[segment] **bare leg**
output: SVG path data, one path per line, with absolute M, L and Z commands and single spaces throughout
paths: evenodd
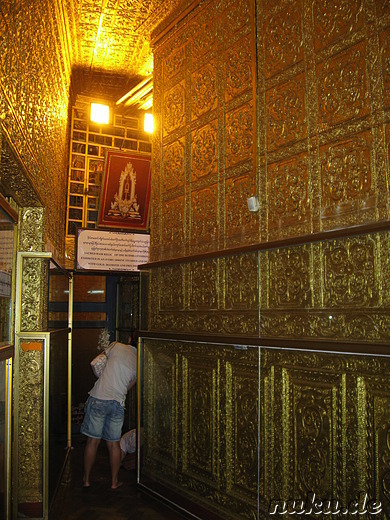
M 92 468 L 95 461 L 97 450 L 101 439 L 96 439 L 91 437 L 87 437 L 87 440 L 84 453 L 84 475 L 83 479 L 84 483 L 84 487 L 90 487 L 90 473 Z
M 120 482 L 118 482 L 118 475 L 120 467 L 121 461 L 121 452 L 120 445 L 119 441 L 107 441 L 107 445 L 109 453 L 110 464 L 112 477 L 111 488 L 115 489 L 121 486 L 123 484 Z

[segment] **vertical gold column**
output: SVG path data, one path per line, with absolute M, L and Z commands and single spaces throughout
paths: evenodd
M 15 427 L 14 435 L 15 445 L 13 465 L 14 471 L 13 484 L 17 502 L 14 506 L 20 512 L 32 516 L 41 516 L 43 505 L 43 417 L 44 369 L 43 345 L 42 341 L 32 342 L 16 342 L 15 353 L 14 391 Z M 45 263 L 40 259 L 25 259 L 22 265 L 22 272 L 17 275 L 22 276 L 23 284 L 21 288 L 20 331 L 27 332 L 43 330 L 46 325 L 45 320 L 45 308 L 46 304 L 45 291 L 47 280 Z M 42 251 L 44 212 L 42 208 L 26 208 L 21 211 L 19 222 L 19 251 Z

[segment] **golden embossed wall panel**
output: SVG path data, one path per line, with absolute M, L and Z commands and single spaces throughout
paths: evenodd
M 180 494 L 224 518 L 256 518 L 258 476 L 257 472 L 258 454 L 258 352 L 257 348 L 245 350 L 237 350 L 232 347 L 221 347 L 211 350 L 209 345 L 190 343 L 185 345 L 175 342 L 162 342 L 146 340 L 144 354 L 144 394 L 147 405 L 143 419 L 143 461 L 141 473 L 141 483 L 146 483 L 153 489 L 163 489 L 167 496 L 172 492 Z
M 386 232 L 340 240 L 328 241 L 316 244 L 274 250 L 261 255 L 260 267 L 261 303 L 261 317 L 260 332 L 263 337 L 270 336 L 312 338 L 319 337 L 335 340 L 389 341 L 389 260 L 388 251 L 390 235 Z
M 161 212 L 163 218 L 155 224 L 161 227 L 151 241 L 151 259 L 157 260 L 217 250 L 226 247 L 237 246 L 258 240 L 258 217 L 249 213 L 246 199 L 257 192 L 255 153 L 256 144 L 255 51 L 253 16 L 254 9 L 252 0 L 241 0 L 237 2 L 207 2 L 207 7 L 195 9 L 178 27 L 170 37 L 159 41 L 154 50 L 155 73 L 154 110 L 159 124 L 157 128 L 159 147 L 153 149 L 154 163 L 162 164 L 162 171 L 158 169 L 152 194 L 154 214 Z M 163 232 L 167 223 L 174 232 Z M 179 247 L 175 249 L 176 240 Z
M 383 2 L 373 3 L 360 0 L 296 2 L 287 1 L 275 3 L 258 2 L 258 50 L 259 98 L 258 117 L 259 139 L 259 182 L 262 222 L 262 240 L 276 239 L 389 218 L 388 163 L 385 158 L 383 121 L 388 121 L 385 113 L 389 90 L 385 63 L 388 50 L 388 10 Z
M 347 507 L 360 493 L 367 494 L 369 501 L 374 499 L 381 504 L 381 517 L 386 519 L 390 511 L 390 504 L 388 491 L 389 455 L 388 437 L 389 433 L 389 394 L 386 381 L 389 368 L 389 359 L 328 354 L 262 350 L 261 388 L 264 396 L 262 411 L 263 417 L 262 438 L 265 442 L 260 451 L 260 457 L 264 457 L 264 481 L 266 485 L 260 492 L 260 510 L 267 513 L 276 500 L 296 500 L 295 513 L 302 509 L 301 502 L 307 503 L 308 494 L 314 493 L 319 500 L 330 497 Z
M 154 155 L 155 166 L 151 260 L 161 260 L 217 251 L 227 248 L 353 226 L 389 218 L 389 193 L 390 135 L 388 119 L 389 85 L 387 69 L 389 12 L 386 2 L 366 2 L 359 0 L 340 2 L 303 1 L 257 2 L 255 19 L 252 2 L 244 0 L 240 2 L 208 2 L 189 11 L 173 30 L 159 39 L 155 47 L 155 113 L 160 123 Z M 260 292 L 261 335 L 315 338 L 388 340 L 388 299 L 383 288 L 387 279 L 384 260 L 386 235 L 342 240 L 330 251 L 327 243 L 259 254 L 260 281 L 247 287 L 249 300 L 256 301 Z M 185 307 L 179 317 L 170 317 L 170 326 L 180 323 L 180 331 L 193 330 L 196 322 L 199 331 L 224 333 L 235 330 L 219 313 L 232 296 L 220 260 L 217 280 L 218 304 L 207 317 L 190 314 L 190 307 Z M 260 209 L 257 214 L 248 212 L 246 198 L 255 194 L 259 195 Z M 250 308 L 246 309 L 244 330 L 256 334 Z M 153 327 L 167 329 L 167 316 L 154 316 Z M 192 263 L 183 268 L 188 273 L 196 263 Z M 188 289 L 203 294 L 202 287 Z M 166 290 L 161 279 L 159 291 Z
M 2 131 L 21 162 L 22 168 L 20 179 L 13 179 L 12 191 L 18 196 L 19 186 L 23 188 L 26 177 L 30 186 L 46 207 L 45 241 L 58 258 L 62 258 L 64 253 L 64 226 L 66 178 L 67 126 L 70 72 L 64 22 L 60 14 L 62 10 L 58 3 L 47 1 L 18 2 L 2 2 L 0 13 L 0 31 L 2 35 L 0 42 L 0 111 Z M 19 205 L 23 205 L 25 200 L 18 200 Z
M 153 269 L 150 274 L 150 325 L 151 330 L 190 332 L 204 332 L 216 334 L 247 335 L 253 336 L 258 335 L 258 306 L 259 302 L 258 273 L 258 257 L 256 252 L 245 255 L 235 255 L 225 259 L 194 262 Z

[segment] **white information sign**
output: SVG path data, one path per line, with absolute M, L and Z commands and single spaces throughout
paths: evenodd
M 148 262 L 149 258 L 149 254 L 150 236 L 146 234 L 128 233 L 87 229 L 79 230 L 77 245 L 77 269 L 127 271 L 138 271 L 138 266 Z

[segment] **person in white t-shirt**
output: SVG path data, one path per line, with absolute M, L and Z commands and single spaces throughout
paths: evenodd
M 106 348 L 107 362 L 103 372 L 90 391 L 86 406 L 84 419 L 80 430 L 87 438 L 84 454 L 84 471 L 83 480 L 85 489 L 90 487 L 90 474 L 95 461 L 97 450 L 101 440 L 105 440 L 108 448 L 111 471 L 111 489 L 117 489 L 122 483 L 117 480 L 121 462 L 121 453 L 120 442 L 124 417 L 124 406 L 127 393 L 136 384 L 137 370 L 137 349 L 132 346 L 117 342 L 113 342 Z

